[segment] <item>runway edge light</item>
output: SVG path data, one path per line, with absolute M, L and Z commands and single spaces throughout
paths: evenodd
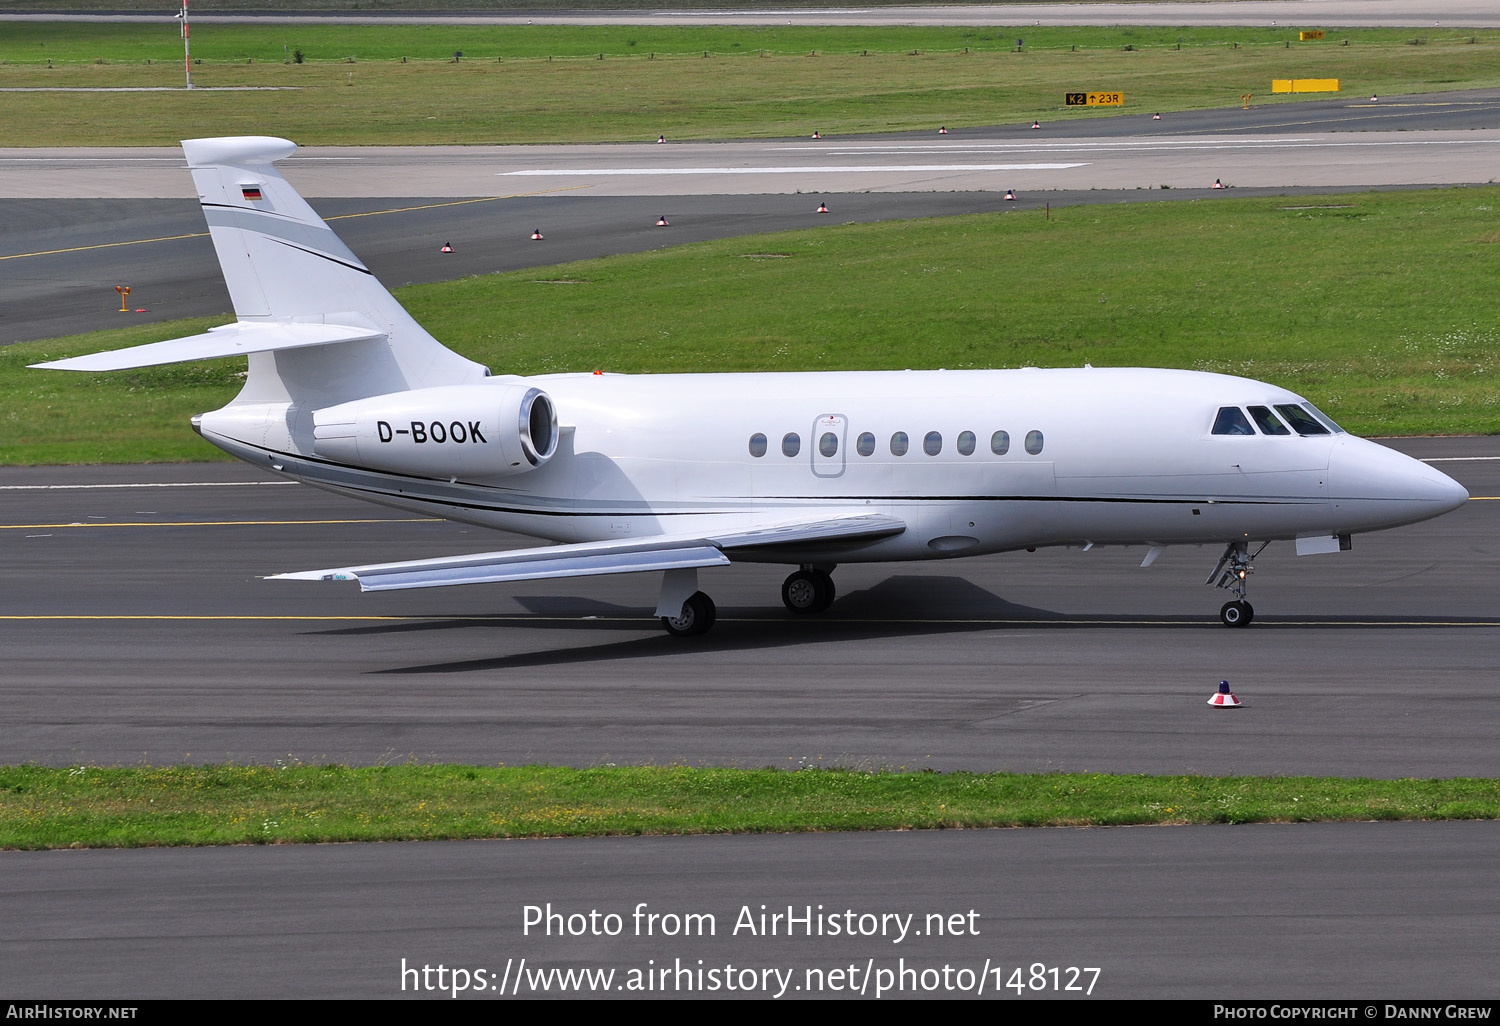
M 1241 701 L 1231 692 L 1228 680 L 1220 681 L 1218 691 L 1208 699 L 1207 704 L 1216 708 L 1237 708 L 1242 706 Z

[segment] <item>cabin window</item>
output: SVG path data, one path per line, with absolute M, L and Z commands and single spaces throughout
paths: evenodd
M 893 456 L 903 456 L 907 453 L 909 446 L 909 439 L 907 433 L 901 431 L 897 431 L 892 435 L 890 443 L 890 450 Z
M 762 433 L 755 433 L 750 437 L 749 444 L 749 454 L 757 458 L 764 456 L 767 450 L 767 437 Z
M 836 455 L 838 451 L 839 440 L 836 434 L 832 432 L 824 432 L 819 439 L 819 451 L 822 456 L 826 458 L 830 458 Z
M 1289 435 L 1288 430 L 1266 406 L 1249 406 L 1249 412 L 1262 432 L 1268 435 Z
M 1000 430 L 993 432 L 990 445 L 992 452 L 996 455 L 1005 455 L 1008 451 L 1010 443 L 1010 438 L 1007 431 Z
M 1278 404 L 1275 408 L 1299 435 L 1304 436 L 1329 434 L 1327 428 L 1313 418 L 1299 406 L 1292 404 Z
M 1237 407 L 1224 407 L 1219 410 L 1211 432 L 1216 435 L 1254 435 L 1255 431 L 1241 409 Z
M 785 456 L 789 457 L 793 457 L 797 456 L 800 450 L 800 438 L 798 434 L 794 432 L 785 435 L 782 441 L 782 451 Z
M 1027 433 L 1025 440 L 1025 448 L 1027 452 L 1032 455 L 1036 455 L 1041 453 L 1043 449 L 1044 441 L 1043 433 L 1038 430 L 1032 430 Z
M 936 456 L 941 452 L 943 443 L 942 435 L 936 431 L 931 431 L 926 434 L 924 438 L 923 447 L 925 453 L 930 456 Z
M 871 456 L 874 451 L 876 442 L 874 434 L 869 432 L 864 432 L 858 436 L 856 445 L 858 454 L 863 457 Z
M 972 455 L 976 447 L 976 437 L 973 431 L 962 431 L 957 438 L 957 448 L 961 455 L 968 456 Z

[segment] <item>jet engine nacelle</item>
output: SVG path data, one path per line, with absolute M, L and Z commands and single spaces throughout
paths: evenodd
M 498 383 L 435 387 L 366 398 L 314 411 L 314 452 L 317 456 L 360 467 L 428 477 L 460 477 L 480 479 L 523 473 L 543 464 L 557 451 L 559 423 L 554 403 L 546 393 L 525 383 Z

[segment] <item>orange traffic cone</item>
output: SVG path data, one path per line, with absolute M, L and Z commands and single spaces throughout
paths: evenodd
M 534 241 L 541 241 L 544 237 L 538 228 L 531 233 L 530 239 Z
M 440 253 L 450 254 L 454 251 L 450 243 L 445 242 L 441 248 Z

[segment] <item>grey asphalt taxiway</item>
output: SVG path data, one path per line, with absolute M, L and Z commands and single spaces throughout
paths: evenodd
M 651 620 L 652 583 L 629 577 L 374 596 L 340 585 L 264 581 L 272 572 L 503 547 L 523 540 L 364 506 L 230 465 L 0 469 L 0 652 L 0 761 L 79 766 L 234 761 L 635 763 L 1400 776 L 1500 776 L 1497 670 L 1500 449 L 1494 439 L 1410 439 L 1395 444 L 1455 475 L 1475 497 L 1464 509 L 1428 524 L 1356 538 L 1353 552 L 1299 558 L 1275 544 L 1256 563 L 1253 628 L 1229 632 L 1214 617 L 1223 595 L 1201 584 L 1217 553 L 1184 547 L 1140 570 L 1140 550 L 1048 551 L 908 566 L 840 567 L 840 599 L 823 618 L 793 618 L 779 607 L 780 568 L 737 566 L 703 575 L 722 613 L 714 633 L 684 644 Z M 1100 969 L 1094 996 L 1492 998 L 1499 927 L 1495 823 L 1414 823 L 507 842 L 4 854 L 0 890 L 0 990 L 40 997 L 429 995 L 401 965 L 485 970 L 486 997 L 530 968 L 674 969 L 667 993 L 683 992 L 696 968 L 782 969 L 810 988 L 807 970 L 860 967 L 839 985 L 909 968 L 923 997 L 982 979 L 1001 998 L 1014 970 L 1034 997 L 1073 967 Z M 917 915 L 978 913 L 963 935 L 762 937 L 731 931 L 742 906 Z M 667 244 L 636 215 L 661 213 L 659 197 L 600 197 L 532 209 L 454 256 L 494 261 L 543 209 L 562 237 L 597 230 L 607 250 Z M 334 224 L 391 284 L 424 279 L 441 237 L 484 208 L 542 197 L 430 207 L 432 222 L 352 217 Z M 19 207 L 32 225 L 57 224 L 54 250 L 202 231 L 190 200 L 170 208 L 78 207 L 33 198 Z M 714 937 L 547 937 L 523 931 L 523 905 L 550 903 L 559 911 L 713 913 Z M 714 223 L 715 196 L 685 197 L 673 225 L 709 237 L 807 219 L 808 196 L 743 197 Z M 60 325 L 73 271 L 36 274 L 2 297 Z M 161 261 L 184 295 L 211 305 L 208 246 Z M 836 194 L 838 218 L 874 218 L 911 193 Z M 406 192 L 416 200 L 321 203 L 346 214 L 450 199 Z M 1219 679 L 1229 679 L 1246 705 L 1230 712 L 1205 705 Z M 926 203 L 994 205 L 994 197 L 927 192 Z M 12 283 L 31 258 L 1 264 Z

